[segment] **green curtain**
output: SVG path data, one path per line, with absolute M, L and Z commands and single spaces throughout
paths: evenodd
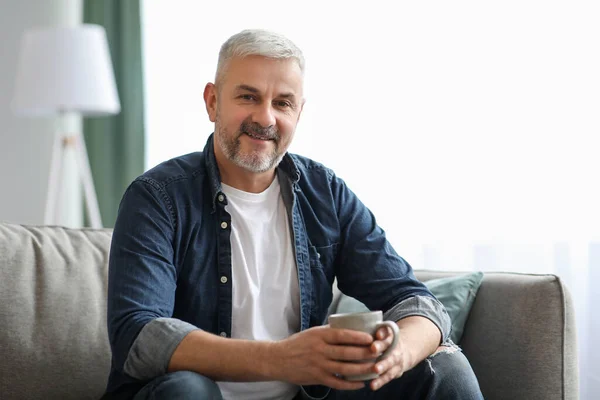
M 114 227 L 119 203 L 124 192 L 129 184 L 144 171 L 144 110 L 140 0 L 84 0 L 83 7 L 83 23 L 99 24 L 106 29 L 121 106 L 121 112 L 115 116 L 84 119 L 83 128 L 93 177 L 104 227 Z

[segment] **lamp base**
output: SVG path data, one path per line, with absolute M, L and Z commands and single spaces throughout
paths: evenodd
M 54 137 L 50 170 L 48 184 L 48 192 L 46 202 L 44 222 L 45 225 L 56 225 L 58 195 L 62 181 L 65 153 L 68 148 L 73 149 L 76 158 L 77 172 L 84 190 L 84 198 L 86 209 L 90 222 L 92 228 L 102 228 L 102 222 L 88 157 L 83 136 L 80 132 L 70 135 L 64 135 L 57 130 Z

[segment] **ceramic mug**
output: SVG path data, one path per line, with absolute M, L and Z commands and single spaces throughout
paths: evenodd
M 364 312 L 341 314 L 334 314 L 328 317 L 328 321 L 331 328 L 342 329 L 349 329 L 368 333 L 375 337 L 375 334 L 379 328 L 386 326 L 392 330 L 394 336 L 391 345 L 387 348 L 383 354 L 376 359 L 378 361 L 388 356 L 398 344 L 399 329 L 397 324 L 392 321 L 383 321 L 383 315 L 382 311 L 371 311 L 369 312 Z M 344 376 L 344 379 L 350 381 L 361 381 L 374 379 L 380 376 L 376 373 L 371 373 L 359 375 Z M 365 362 L 363 360 L 354 362 Z

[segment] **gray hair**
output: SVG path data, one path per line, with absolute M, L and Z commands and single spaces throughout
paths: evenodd
M 292 58 L 296 60 L 300 68 L 302 74 L 304 74 L 305 62 L 302 52 L 293 42 L 282 35 L 274 32 L 256 29 L 244 30 L 232 36 L 222 45 L 220 50 L 215 81 L 218 84 L 223 75 L 230 60 L 235 57 L 244 57 L 254 55 L 277 59 L 287 59 Z

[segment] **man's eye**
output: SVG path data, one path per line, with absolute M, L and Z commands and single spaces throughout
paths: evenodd
M 248 100 L 251 101 L 255 100 L 255 96 L 248 94 L 244 94 L 246 95 L 241 95 L 238 97 L 244 100 Z
M 276 103 L 278 107 L 284 108 L 288 108 L 292 106 L 291 105 L 289 102 L 285 101 L 279 101 Z

